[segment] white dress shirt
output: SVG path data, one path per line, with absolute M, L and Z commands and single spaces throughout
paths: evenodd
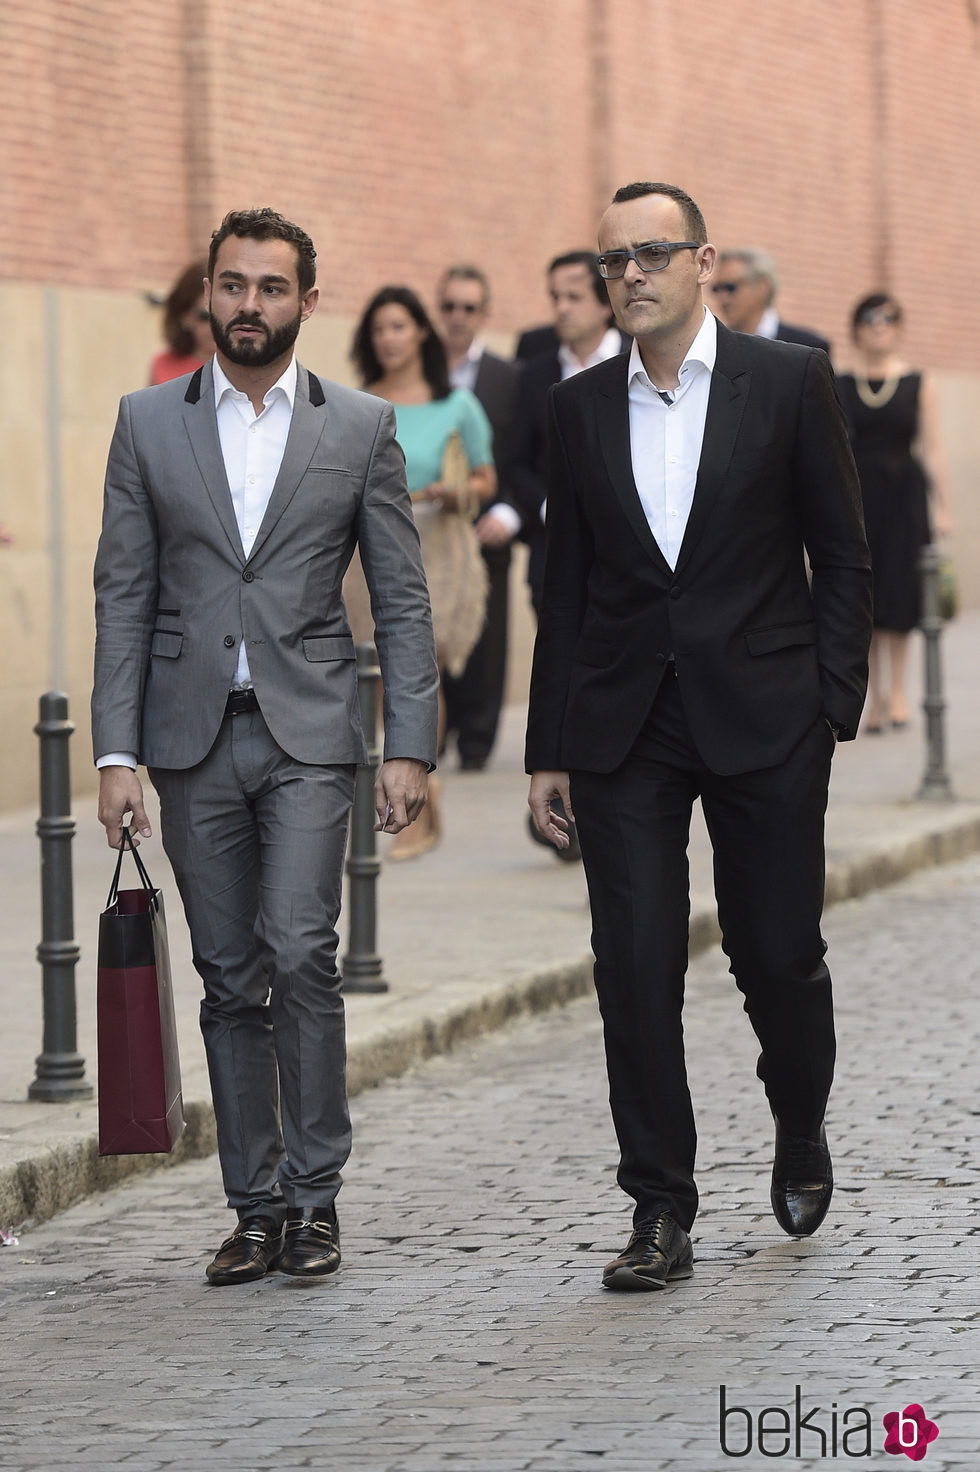
M 780 320 L 777 310 L 770 306 L 765 309 L 753 334 L 772 340 L 775 340 L 780 324 Z
M 583 362 L 565 343 L 559 346 L 558 355 L 561 366 L 562 382 L 587 368 L 594 366 L 616 356 L 623 350 L 621 335 L 617 328 L 610 326 L 597 346 Z
M 478 338 L 474 338 L 468 350 L 465 358 L 456 366 L 449 369 L 449 380 L 452 387 L 456 389 L 465 389 L 471 392 L 475 392 L 475 386 L 480 364 L 485 348 L 484 342 Z
M 628 401 L 631 457 L 635 484 L 650 528 L 671 569 L 675 567 L 691 509 L 701 452 L 709 392 L 717 345 L 716 319 L 706 308 L 703 322 L 680 367 L 678 388 L 669 391 L 672 402 L 666 403 L 646 373 L 636 339 L 633 344 L 628 369 Z
M 215 357 L 212 361 L 218 434 L 228 482 L 244 553 L 248 557 L 269 503 L 284 453 L 294 405 L 297 377 L 296 359 L 292 357 L 282 376 L 264 395 L 262 412 L 257 417 L 247 394 L 234 388 Z M 245 688 L 251 685 L 244 639 L 239 647 L 235 686 Z
M 247 394 L 234 388 L 220 366 L 216 356 L 211 359 L 218 435 L 227 478 L 244 553 L 248 557 L 269 503 L 284 453 L 292 416 L 297 382 L 297 365 L 294 357 L 279 379 L 264 395 L 262 412 L 257 417 Z M 239 646 L 234 688 L 248 688 L 251 683 L 244 639 Z M 125 765 L 135 770 L 137 763 L 134 753 L 111 753 L 97 759 L 96 766 Z

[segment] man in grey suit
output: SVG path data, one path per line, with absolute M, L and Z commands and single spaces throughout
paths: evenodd
M 378 829 L 397 833 L 421 812 L 436 751 L 437 676 L 428 597 L 390 404 L 322 380 L 298 365 L 292 352 L 300 326 L 316 308 L 315 251 L 307 234 L 269 209 L 231 212 L 212 237 L 206 290 L 217 355 L 194 375 L 124 397 L 108 459 L 103 526 L 95 568 L 97 635 L 92 711 L 95 752 L 101 771 L 99 817 L 114 848 L 127 812 L 140 835 L 151 836 L 135 763 L 144 762 L 160 799 L 163 842 L 177 879 L 204 988 L 201 1020 L 212 1086 L 224 1187 L 240 1221 L 206 1271 L 212 1284 L 249 1281 L 275 1268 L 296 1277 L 334 1272 L 341 1261 L 335 1201 L 351 1142 L 346 1093 L 344 1011 L 336 965 L 342 869 L 356 764 L 367 759 L 357 709 L 354 649 L 340 588 L 356 542 L 371 594 L 385 695 L 385 757 L 377 782 Z

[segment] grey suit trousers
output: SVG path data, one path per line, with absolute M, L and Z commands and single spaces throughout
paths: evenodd
M 149 775 L 160 797 L 163 844 L 174 870 L 191 935 L 194 963 L 204 983 L 201 1020 L 215 1108 L 220 1162 L 228 1204 L 242 1216 L 263 1212 L 281 1219 L 287 1206 L 327 1206 L 336 1196 L 350 1148 L 344 1008 L 336 964 L 343 865 L 355 774 L 352 765 L 310 765 L 293 760 L 274 741 L 260 712 L 226 717 L 208 757 L 188 770 L 152 768 Z

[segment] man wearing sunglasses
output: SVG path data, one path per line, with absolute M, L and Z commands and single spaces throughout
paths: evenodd
M 810 1235 L 827 1214 L 834 1180 L 823 1120 L 836 1057 L 831 986 L 820 929 L 824 870 L 823 824 L 834 743 L 854 736 L 864 700 L 871 626 L 871 576 L 857 477 L 828 359 L 819 350 L 732 333 L 704 308 L 715 259 L 700 210 L 685 192 L 667 184 L 634 184 L 618 191 L 599 224 L 599 262 L 619 326 L 635 338 L 631 352 L 578 375 L 551 393 L 546 568 L 532 674 L 526 758 L 532 776 L 529 801 L 539 831 L 560 847 L 567 841 L 557 799 L 577 825 L 592 907 L 595 978 L 604 1027 L 611 1105 L 621 1151 L 618 1180 L 635 1202 L 631 1240 L 602 1276 L 610 1289 L 653 1290 L 692 1274 L 691 1230 L 697 1209 L 694 1118 L 686 1075 L 681 1014 L 688 945 L 688 834 L 693 803 L 700 798 L 714 852 L 715 885 L 724 946 L 762 1052 L 758 1069 L 775 1121 L 777 1143 L 769 1197 L 779 1225 L 791 1235 Z
M 443 675 L 447 734 L 455 732 L 462 770 L 473 772 L 483 770 L 495 742 L 506 682 L 511 542 L 522 521 L 502 487 L 499 499 L 475 522 L 489 579 L 486 625 L 460 676 Z M 516 381 L 516 366 L 488 350 L 482 335 L 490 315 L 490 284 L 484 272 L 475 265 L 460 263 L 447 268 L 440 280 L 437 293 L 442 333 L 447 350 L 451 386 L 473 392 L 486 412 L 493 431 L 493 458 L 498 467 L 511 423 Z
M 819 348 L 830 354 L 830 341 L 809 329 L 785 323 L 780 317 L 775 306 L 778 284 L 774 263 L 765 252 L 752 248 L 731 248 L 719 251 L 708 292 L 712 310 L 729 327 L 736 331 Z

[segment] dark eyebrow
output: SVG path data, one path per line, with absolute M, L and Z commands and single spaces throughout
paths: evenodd
M 283 284 L 288 286 L 290 283 L 289 278 L 278 274 L 270 274 L 260 278 L 260 284 Z M 224 269 L 218 273 L 218 280 L 225 279 L 229 280 L 242 281 L 246 279 L 244 273 L 231 269 Z

